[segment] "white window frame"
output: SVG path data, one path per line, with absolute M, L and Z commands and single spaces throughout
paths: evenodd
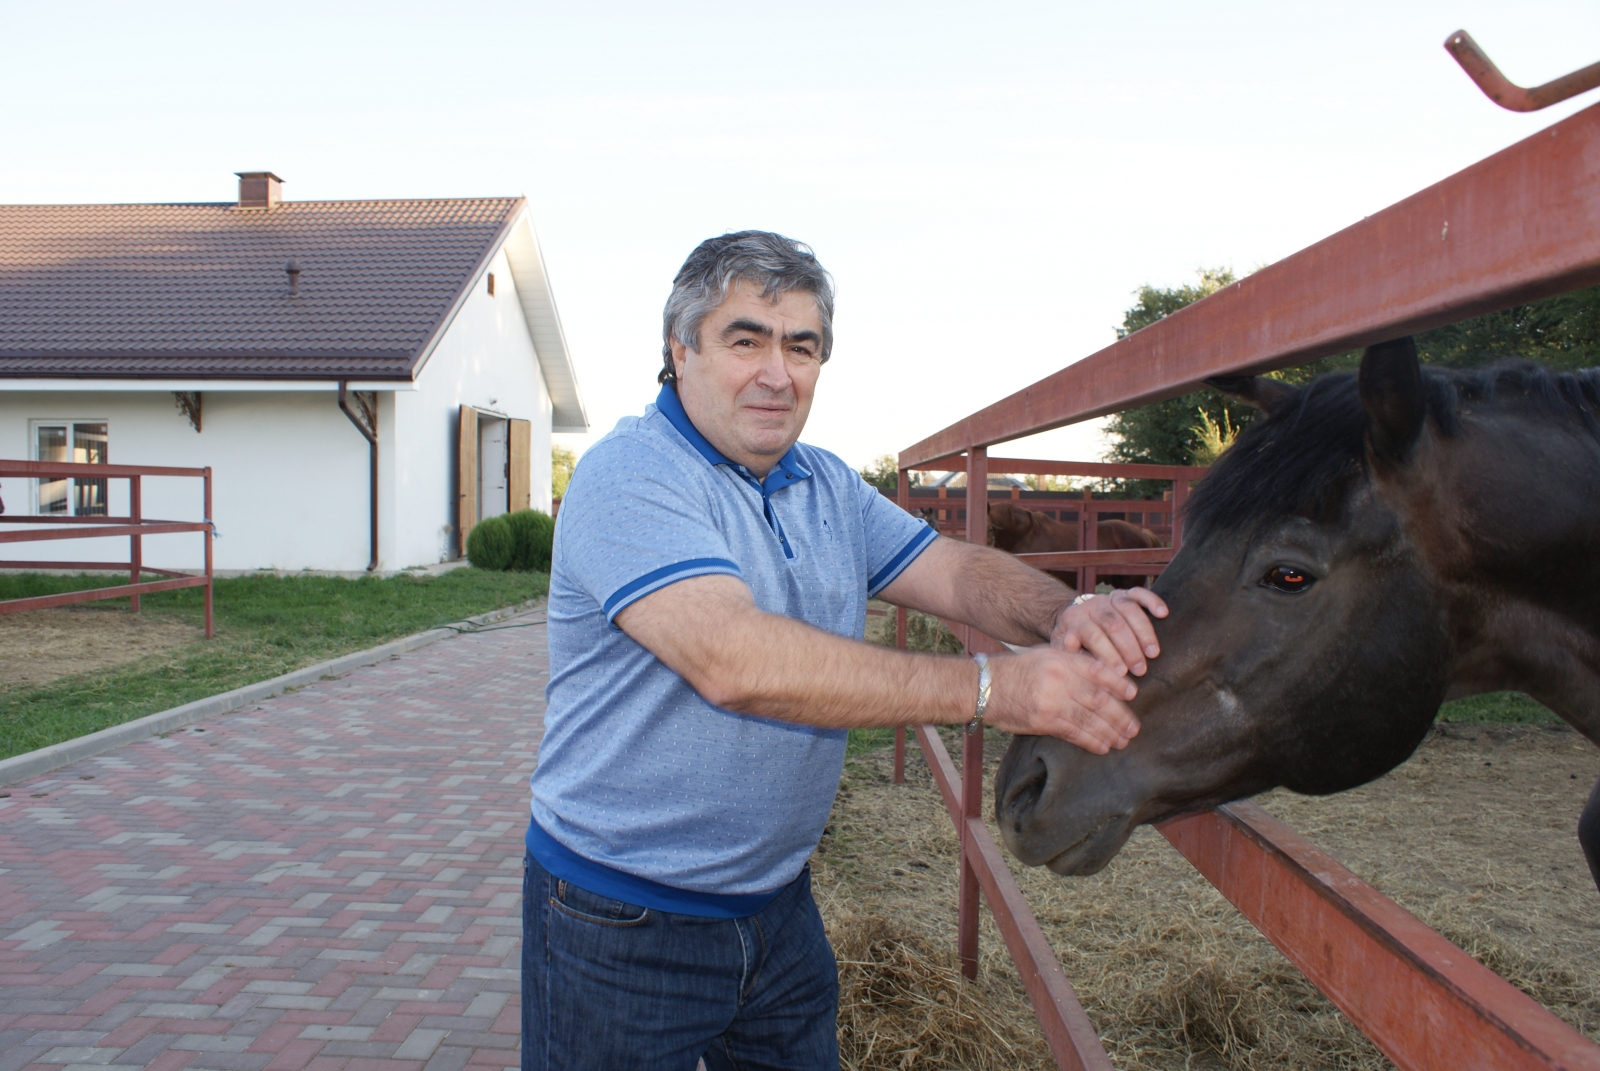
M 106 427 L 107 454 L 109 451 L 109 442 L 113 435 L 112 422 L 106 418 L 77 416 L 65 418 L 33 418 L 28 421 L 28 457 L 34 461 L 45 460 L 39 457 L 39 428 L 64 426 L 67 430 L 70 445 L 73 426 L 77 424 L 100 424 Z M 79 516 L 75 513 L 57 514 L 43 512 L 40 496 L 41 479 L 30 480 L 29 513 L 36 516 Z M 69 480 L 68 493 L 69 506 L 76 501 L 76 480 Z M 111 513 L 108 483 L 107 490 L 107 516 Z

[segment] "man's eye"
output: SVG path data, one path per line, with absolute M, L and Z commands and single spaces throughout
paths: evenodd
M 1286 593 L 1302 593 L 1314 585 L 1316 579 L 1300 568 L 1287 565 L 1276 565 L 1261 579 L 1261 584 Z

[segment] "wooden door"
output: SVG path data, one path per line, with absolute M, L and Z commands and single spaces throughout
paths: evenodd
M 531 421 L 512 418 L 509 422 L 508 508 L 512 512 L 531 508 Z
M 458 434 L 458 504 L 457 515 L 458 557 L 465 558 L 468 534 L 478 520 L 478 414 L 474 408 L 464 405 L 460 407 Z

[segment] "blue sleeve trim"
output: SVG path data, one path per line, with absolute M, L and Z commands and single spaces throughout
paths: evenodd
M 876 574 L 868 581 L 868 596 L 873 597 L 896 578 L 921 552 L 937 538 L 938 533 L 932 527 L 924 527 Z
M 718 558 L 698 558 L 675 563 L 652 571 L 620 587 L 603 603 L 603 611 L 608 621 L 614 619 L 615 614 L 637 599 L 671 583 L 696 575 L 723 574 L 743 576 L 739 566 L 734 561 Z

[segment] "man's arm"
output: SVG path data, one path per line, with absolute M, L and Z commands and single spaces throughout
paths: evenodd
M 615 623 L 714 704 L 735 711 L 825 727 L 882 727 L 919 723 L 958 724 L 974 716 L 979 670 L 971 659 L 901 652 L 846 639 L 759 609 L 745 583 L 731 576 L 711 575 L 682 580 L 642 598 L 617 614 Z M 1040 648 L 994 659 L 988 723 L 1008 732 L 1059 737 L 1098 754 L 1124 746 L 1138 728 L 1124 701 L 1134 694 L 1133 685 L 1086 652 Z
M 1147 659 L 1159 654 L 1159 644 L 1145 612 L 1164 618 L 1168 609 L 1159 597 L 1141 587 L 1072 605 L 1076 593 L 1052 577 L 1023 563 L 1001 550 L 940 537 L 917 557 L 878 597 L 891 603 L 969 624 L 1006 643 L 1030 646 L 1048 641 L 1065 651 L 1087 650 L 1117 677 L 1130 671 L 1141 677 L 1147 670 Z

